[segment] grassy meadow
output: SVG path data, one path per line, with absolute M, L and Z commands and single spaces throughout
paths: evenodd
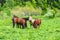
M 16 25 L 14 29 L 12 26 L 12 19 L 13 18 L 9 17 L 5 19 L 1 19 L 0 22 L 0 40 L 60 40 L 60 18 L 58 17 L 57 19 L 57 17 L 52 19 L 42 18 L 44 17 L 38 17 L 38 18 L 39 18 L 43 21 L 42 22 L 40 26 L 39 27 L 41 28 L 35 29 L 31 27 L 30 28 L 29 22 L 27 22 L 28 24 L 27 23 L 28 27 L 24 29 L 16 28 Z M 32 18 L 37 18 L 36 16 Z

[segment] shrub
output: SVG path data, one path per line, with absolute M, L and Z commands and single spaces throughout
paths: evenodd
M 0 3 L 0 12 L 3 8 L 3 6 L 2 8 Z
M 45 8 L 44 11 L 43 9 L 41 15 L 45 15 L 47 11 Z
M 9 16 L 11 16 L 11 9 L 7 8 L 6 8 L 2 11 L 5 13 Z
M 54 10 L 50 9 L 48 9 L 46 14 L 43 16 L 50 18 L 54 18 L 56 13 L 55 12 Z
M 14 4 L 14 0 L 6 0 L 6 2 L 4 6 L 11 8 L 13 8 L 15 3 Z
M 56 17 L 60 17 L 60 10 L 57 10 Z
M 60 13 L 58 13 L 57 12 L 56 17 L 60 17 Z
M 0 12 L 0 18 L 3 19 L 8 18 L 6 17 L 11 16 L 11 10 L 9 8 L 5 8 L 4 10 Z

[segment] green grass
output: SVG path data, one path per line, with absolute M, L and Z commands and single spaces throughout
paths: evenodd
M 8 19 L 4 19 L 0 20 L 0 40 L 60 40 L 60 18 L 56 18 L 50 19 L 41 18 L 42 22 L 42 25 L 41 23 L 40 28 L 36 29 L 32 28 L 32 26 L 31 28 L 28 22 L 28 27 L 24 29 L 16 28 L 17 27 L 13 28 L 12 25 L 12 23 L 11 18 L 6 18 Z

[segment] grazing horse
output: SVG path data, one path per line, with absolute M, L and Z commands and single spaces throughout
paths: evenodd
M 31 15 L 29 18 L 30 24 L 32 26 L 35 28 L 36 28 L 41 24 L 41 20 L 39 19 L 32 19 Z
M 19 28 L 19 24 L 20 26 L 21 24 L 22 28 L 25 28 L 25 20 L 22 18 L 18 18 L 18 17 L 14 15 L 12 20 L 13 22 L 13 29 L 15 25 L 16 24 Z
M 38 28 L 36 27 L 39 26 L 41 24 L 41 20 L 39 19 L 35 19 L 34 24 L 33 23 L 34 28 Z
M 33 20 L 31 16 L 29 16 L 30 27 L 31 26 L 32 26 L 34 22 L 34 18 Z

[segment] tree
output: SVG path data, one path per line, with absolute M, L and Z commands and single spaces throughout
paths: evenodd
M 1 6 L 2 7 L 6 1 L 7 0 L 0 0 Z

